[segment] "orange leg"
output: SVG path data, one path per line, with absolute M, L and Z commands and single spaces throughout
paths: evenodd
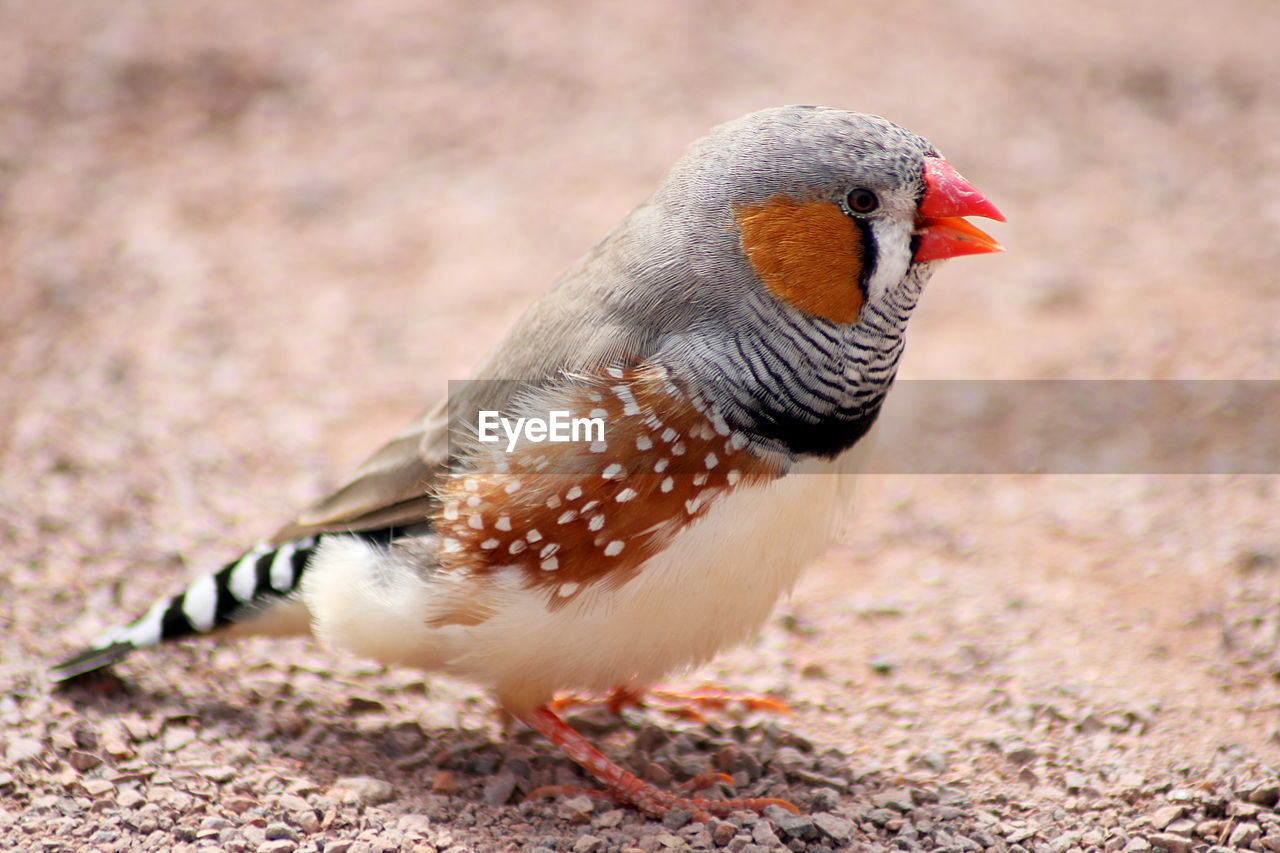
M 775 798 L 746 798 L 722 800 L 711 800 L 700 797 L 683 797 L 661 790 L 637 777 L 610 760 L 583 736 L 565 723 L 546 705 L 521 718 L 531 727 L 546 737 L 603 785 L 604 791 L 595 791 L 565 786 L 545 786 L 530 792 L 529 798 L 584 793 L 632 805 L 650 816 L 661 818 L 674 808 L 681 808 L 690 812 L 695 820 L 706 821 L 711 815 L 726 816 L 737 809 L 761 812 L 769 805 L 777 805 L 793 813 L 799 813 L 799 809 L 788 801 Z M 723 778 L 720 774 L 703 774 L 693 780 L 694 786 L 703 787 Z

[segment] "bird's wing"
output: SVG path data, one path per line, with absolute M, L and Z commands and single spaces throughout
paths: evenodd
M 323 532 L 370 530 L 421 523 L 435 510 L 438 485 L 453 463 L 449 441 L 482 410 L 507 411 L 514 398 L 532 384 L 564 382 L 573 375 L 592 374 L 611 364 L 643 362 L 651 353 L 662 333 L 653 319 L 618 313 L 619 291 L 634 283 L 631 275 L 609 260 L 609 252 L 595 251 L 570 272 L 517 322 L 516 326 L 474 377 L 452 390 L 451 399 L 438 404 L 367 459 L 346 483 L 299 515 L 272 538 L 276 544 Z

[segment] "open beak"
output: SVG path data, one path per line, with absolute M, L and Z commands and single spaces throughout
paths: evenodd
M 925 193 L 919 205 L 916 226 L 917 247 L 913 260 L 917 262 L 933 261 L 963 255 L 1004 251 L 1003 247 L 986 233 L 962 218 L 966 216 L 981 216 L 1004 222 L 1004 215 L 945 160 L 939 157 L 927 157 L 924 166 Z

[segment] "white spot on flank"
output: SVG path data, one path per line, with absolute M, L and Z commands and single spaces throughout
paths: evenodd
M 708 470 L 715 468 L 719 461 L 714 453 L 708 453 L 705 459 L 705 464 Z
M 718 414 L 712 414 L 712 424 L 715 432 L 722 436 L 727 436 L 730 434 L 730 430 L 724 419 Z
M 510 531 L 512 528 L 511 521 L 509 516 L 504 515 L 499 517 L 495 523 L 495 528 L 501 531 Z
M 481 548 L 485 550 L 492 550 L 497 548 L 500 543 L 498 539 L 494 538 L 490 538 L 481 543 Z
M 560 497 L 556 495 L 553 495 L 546 500 L 545 504 L 547 508 L 552 509 L 558 508 L 561 505 L 562 501 Z
M 612 463 L 603 470 L 601 477 L 606 480 L 613 479 L 620 479 L 623 475 L 623 469 L 621 465 L 617 463 Z
M 605 556 L 612 557 L 621 553 L 624 548 L 624 543 L 620 540 L 612 540 L 605 546 L 604 551 Z
M 541 561 L 540 568 L 545 571 L 555 571 L 559 566 L 557 557 L 551 557 Z
M 578 589 L 580 585 L 575 582 L 561 584 L 557 591 L 559 596 L 566 597 L 573 595 Z
M 701 507 L 706 503 L 708 496 L 708 492 L 701 492 L 694 498 L 685 502 L 685 507 L 688 514 L 693 515 L 700 511 Z
M 601 503 L 597 500 L 592 500 L 583 505 L 581 512 L 585 514 L 589 512 Z
M 637 492 L 633 489 L 627 488 L 618 493 L 615 499 L 618 503 L 624 503 L 632 500 L 637 496 Z
M 648 436 L 642 435 L 636 438 L 635 443 L 638 450 L 643 451 L 650 450 L 653 446 L 652 440 Z
M 504 488 L 505 494 L 514 494 L 522 488 L 521 480 L 515 479 L 508 482 Z
M 601 530 L 603 528 L 605 521 L 605 514 L 597 514 L 591 518 L 588 524 L 588 529 L 593 532 Z
M 686 447 L 683 442 L 678 442 L 673 446 L 671 450 L 673 455 L 678 456 L 683 455 L 686 451 Z
M 559 543 L 549 543 L 540 550 L 539 556 L 544 559 L 550 557 L 559 551 Z
M 665 458 L 658 460 L 653 466 L 654 473 L 661 473 L 666 470 L 670 462 L 669 458 Z
M 472 495 L 467 498 L 467 506 L 470 508 L 475 508 L 481 505 L 481 498 L 477 495 Z
M 570 501 L 575 500 L 582 496 L 583 492 L 580 487 L 574 486 L 566 493 L 565 498 Z
M 660 490 L 664 493 L 668 493 L 672 491 L 674 487 L 674 482 L 672 477 L 669 476 L 664 479 L 660 485 Z
M 594 408 L 588 414 L 588 418 L 607 418 L 608 414 L 607 410 L 600 408 Z
M 525 537 L 530 544 L 535 543 L 539 541 L 543 538 L 540 532 L 536 529 L 530 529 L 525 535 Z
M 730 438 L 728 443 L 732 448 L 734 450 L 740 450 L 746 446 L 748 442 L 745 436 L 740 432 L 734 432 Z
M 508 552 L 513 555 L 519 554 L 526 549 L 527 543 L 522 537 L 521 539 L 517 539 L 510 544 L 508 548 Z
M 576 510 L 567 510 L 559 516 L 556 523 L 563 525 L 571 522 L 579 516 Z
M 469 492 L 474 492 L 478 490 L 478 482 L 473 478 L 466 478 L 463 483 L 464 489 Z
M 459 505 L 457 501 L 449 501 L 444 506 L 442 516 L 446 521 L 454 521 L 458 519 L 459 515 Z
M 672 442 L 678 437 L 678 433 L 674 429 L 666 428 L 661 435 L 661 440 L 668 443 Z
M 625 385 L 614 386 L 613 391 L 620 399 L 624 404 L 624 415 L 629 416 L 633 416 L 640 413 L 640 409 L 629 386 Z
M 702 472 L 695 475 L 692 481 L 694 486 L 701 486 L 707 483 L 709 476 L 706 472 Z
M 594 441 L 588 446 L 591 453 L 601 453 L 607 451 L 607 442 L 600 440 L 598 441 Z
M 621 379 L 625 376 L 621 369 L 615 367 L 611 367 L 606 369 L 609 376 L 615 379 Z
M 713 438 L 714 434 L 708 425 L 704 424 L 699 427 L 697 434 L 698 439 L 709 440 Z
M 468 521 L 468 526 L 476 530 L 480 530 L 484 529 L 484 522 L 482 516 L 477 513 L 469 516 Z
M 737 469 L 733 469 L 728 472 L 727 477 L 728 484 L 731 486 L 735 486 L 741 479 L 741 473 Z

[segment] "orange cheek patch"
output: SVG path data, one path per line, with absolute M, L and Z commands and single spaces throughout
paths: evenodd
M 862 233 L 837 205 L 829 202 L 798 201 L 784 195 L 776 195 L 758 204 L 741 206 L 735 212 L 743 248 L 752 267 L 772 294 L 801 312 L 840 324 L 850 324 L 858 318 L 863 300 L 859 284 L 863 259 Z

